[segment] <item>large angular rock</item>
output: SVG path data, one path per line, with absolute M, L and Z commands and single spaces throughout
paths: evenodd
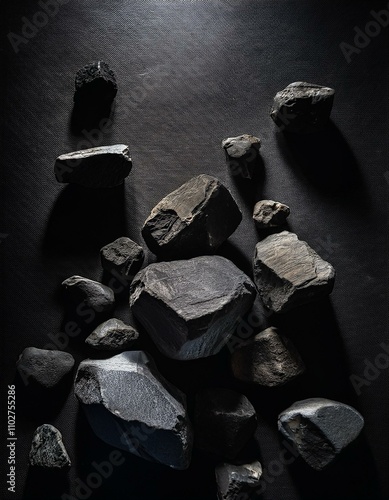
M 133 346 L 134 342 L 138 339 L 139 335 L 138 331 L 130 325 L 126 325 L 123 321 L 115 318 L 111 318 L 98 326 L 85 340 L 86 344 L 98 350 L 108 350 L 115 351 L 128 349 Z
M 295 444 L 302 458 L 312 467 L 317 470 L 321 470 L 333 461 L 340 452 L 358 436 L 364 425 L 363 417 L 354 408 L 342 403 L 322 398 L 314 398 L 296 402 L 278 416 L 278 427 L 282 434 Z
M 234 459 L 244 447 L 255 432 L 257 425 L 257 419 L 255 409 L 245 396 L 230 389 L 218 388 L 209 388 L 196 395 L 196 399 L 194 423 L 195 433 L 195 443 L 196 447 L 203 450 L 228 459 Z
M 59 430 L 49 424 L 44 424 L 39 427 L 36 430 L 33 437 L 29 458 L 30 465 L 34 466 L 38 466 L 46 468 L 53 468 L 58 469 L 71 466 L 71 462 L 62 440 L 62 436 Z
M 261 475 L 262 475 L 262 467 L 259 461 L 255 461 L 250 464 L 236 465 L 225 463 L 216 467 L 215 472 L 216 477 L 218 500 L 231 500 L 256 498 L 255 496 L 255 489 L 259 487 Z
M 74 183 L 89 188 L 110 188 L 120 185 L 129 174 L 132 168 L 132 161 L 129 152 L 128 146 L 123 144 L 118 144 L 110 146 L 103 146 L 71 152 L 61 155 L 56 159 L 54 169 L 56 180 L 61 183 Z
M 128 237 L 122 237 L 106 245 L 100 250 L 101 262 L 103 269 L 111 273 L 117 277 L 123 277 L 129 282 L 140 269 L 144 260 L 144 252 L 142 247 Z
M 147 245 L 153 253 L 164 258 L 176 258 L 180 259 L 213 252 L 235 231 L 242 219 L 242 215 L 229 190 L 217 179 L 208 175 L 202 174 L 191 179 L 161 200 L 152 210 L 143 227 L 142 234 Z
M 26 385 L 31 381 L 35 382 L 40 386 L 49 389 L 57 385 L 66 375 L 70 373 L 73 368 L 75 361 L 72 355 L 63 351 L 39 349 L 34 347 L 28 347 L 23 350 L 16 364 L 17 369 Z
M 278 313 L 286 312 L 292 308 L 330 294 L 334 285 L 335 271 L 332 265 L 322 259 L 306 242 L 299 240 L 296 234 L 287 231 L 269 236 L 256 245 L 254 260 L 254 280 L 261 298 L 265 306 L 272 311 Z
M 187 260 L 151 264 L 136 275 L 131 286 L 130 305 L 135 316 L 142 324 L 162 353 L 169 357 L 182 360 L 193 359 L 210 356 L 219 352 L 233 332 L 242 315 L 250 309 L 255 297 L 255 287 L 251 280 L 230 261 L 220 256 L 203 256 Z
M 302 133 L 309 133 L 316 132 L 328 124 L 333 104 L 335 92 L 334 89 L 320 85 L 303 82 L 294 82 L 281 91 L 276 94 L 270 115 L 279 128 L 287 132 Z
M 254 208 L 253 215 L 253 219 L 255 222 L 257 227 L 261 229 L 275 227 L 280 226 L 285 224 L 287 218 L 290 214 L 290 209 L 287 205 L 271 200 L 262 200 L 257 202 Z
M 62 286 L 69 300 L 77 307 L 85 307 L 92 310 L 97 313 L 101 313 L 110 311 L 113 309 L 115 302 L 114 292 L 108 287 L 98 282 L 79 276 L 75 275 L 63 281 Z
M 225 152 L 228 166 L 232 175 L 250 179 L 254 176 L 255 172 L 259 167 L 259 150 L 261 146 L 261 140 L 254 136 L 246 134 L 225 139 L 222 142 L 222 147 Z
M 297 351 L 289 339 L 280 335 L 275 327 L 270 327 L 256 335 L 256 336 L 234 351 L 231 358 L 232 368 L 235 377 L 243 381 L 255 383 L 264 386 L 271 387 L 280 386 L 285 384 L 304 372 L 304 365 Z
M 186 410 L 186 398 L 179 390 L 163 378 L 148 355 L 142 351 L 133 351 L 120 354 L 105 360 L 85 360 L 81 362 L 75 380 L 75 394 L 81 403 L 93 430 L 100 439 L 113 446 L 134 454 L 145 459 L 167 465 L 175 469 L 184 469 L 189 466 L 192 447 L 192 431 Z
M 86 65 L 77 71 L 75 78 L 75 87 L 74 100 L 76 104 L 84 106 L 102 106 L 111 104 L 115 97 L 118 89 L 115 74 L 104 61 L 95 61 Z

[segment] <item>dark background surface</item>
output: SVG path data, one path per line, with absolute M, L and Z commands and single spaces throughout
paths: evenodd
M 189 363 L 172 362 L 160 356 L 145 335 L 139 346 L 151 352 L 164 376 L 187 393 L 191 412 L 194 392 L 205 385 L 233 386 L 247 395 L 258 410 L 259 424 L 253 451 L 265 467 L 279 458 L 282 445 L 276 426 L 277 414 L 299 398 L 326 397 L 354 405 L 365 417 L 365 429 L 359 438 L 329 470 L 318 474 L 299 460 L 270 478 L 263 500 L 372 499 L 387 498 L 388 442 L 387 369 L 356 394 L 348 378 L 353 374 L 363 376 L 366 360 L 373 362 L 387 336 L 387 115 L 387 29 L 347 63 L 338 44 L 353 41 L 355 25 L 363 29 L 371 19 L 370 10 L 386 8 L 382 1 L 168 1 L 71 0 L 15 54 L 6 36 L 10 31 L 20 35 L 24 17 L 31 20 L 40 7 L 34 2 L 2 2 L 2 136 L 1 229 L 1 281 L 3 384 L 17 383 L 17 493 L 3 498 L 54 499 L 69 491 L 74 496 L 78 477 L 85 482 L 95 463 L 106 461 L 112 449 L 94 437 L 68 385 L 49 395 L 35 395 L 15 378 L 15 361 L 25 346 L 45 347 L 67 322 L 59 287 L 64 278 L 76 274 L 101 280 L 99 247 L 124 234 L 141 243 L 140 227 L 155 202 L 192 176 L 203 172 L 214 175 L 230 187 L 244 215 L 242 224 L 220 251 L 251 275 L 251 260 L 258 235 L 250 217 L 254 202 L 262 198 L 276 199 L 291 206 L 289 227 L 337 268 L 337 281 L 330 299 L 267 321 L 279 325 L 294 341 L 307 364 L 307 374 L 281 390 L 269 391 L 234 382 L 229 372 L 227 348 L 216 357 Z M 195 451 L 190 470 L 178 472 L 128 456 L 89 498 L 132 499 L 215 499 L 213 459 Z M 130 144 L 134 167 L 123 189 L 92 193 L 58 184 L 53 175 L 53 162 L 57 155 L 83 147 L 119 143 Z M 300 80 L 324 84 L 337 89 L 331 128 L 318 137 L 289 141 L 274 125 L 268 114 L 274 94 L 291 82 Z M 72 120 L 73 78 L 77 69 L 92 60 L 105 59 L 116 73 L 119 89 L 108 130 L 88 136 Z M 69 472 L 55 476 L 28 470 L 28 453 L 35 426 L 50 422 L 60 429 L 74 465 Z M 228 174 L 220 144 L 222 138 L 249 132 L 261 137 L 265 174 L 255 182 L 237 183 Z M 91 355 L 83 344 L 87 331 L 65 347 L 78 361 Z M 131 320 L 124 299 L 114 315 Z M 3 387 L 0 404 L 5 418 L 6 391 Z M 5 485 L 4 466 L 0 482 Z

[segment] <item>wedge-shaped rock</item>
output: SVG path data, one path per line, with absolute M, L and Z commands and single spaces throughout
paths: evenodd
M 29 461 L 32 466 L 38 466 L 46 468 L 63 468 L 71 465 L 71 462 L 62 440 L 62 436 L 59 430 L 49 424 L 44 424 L 36 429 L 33 438 L 29 457 Z
M 250 179 L 254 176 L 255 172 L 260 167 L 259 156 L 259 150 L 261 146 L 261 142 L 259 138 L 253 136 L 248 134 L 244 134 L 239 136 L 225 139 L 222 142 L 222 147 L 225 151 L 228 166 L 232 175 Z
M 252 382 L 264 386 L 272 387 L 283 385 L 304 372 L 304 365 L 297 351 L 289 339 L 280 335 L 275 327 L 270 327 L 256 335 L 254 338 L 246 342 L 234 351 L 231 358 L 232 368 L 235 377 L 246 382 Z
M 162 353 L 171 358 L 185 360 L 210 356 L 219 352 L 233 332 L 242 315 L 250 309 L 255 297 L 255 287 L 251 280 L 230 261 L 220 256 L 203 256 L 187 260 L 155 263 L 148 266 L 136 275 L 131 286 L 130 302 L 133 313 L 144 327 Z
M 359 435 L 364 425 L 363 417 L 353 408 L 342 403 L 322 398 L 314 398 L 297 402 L 280 414 L 278 418 L 278 426 L 281 433 L 295 444 L 302 458 L 312 467 L 317 470 L 321 470 L 333 461 L 339 453 Z
M 217 466 L 215 470 L 217 487 L 218 499 L 221 500 L 231 500 L 255 498 L 254 493 L 259 486 L 262 473 L 262 467 L 259 461 L 255 461 L 250 464 L 236 465 L 224 463 Z
M 219 388 L 209 388 L 198 394 L 196 398 L 194 426 L 195 430 L 195 443 L 196 447 L 203 450 L 223 457 L 227 459 L 234 459 L 244 447 L 255 432 L 257 425 L 257 419 L 255 409 L 246 397 L 239 393 L 229 389 Z
M 256 245 L 254 260 L 254 280 L 264 305 L 273 312 L 282 313 L 287 311 L 296 306 L 301 305 L 331 293 L 334 285 L 335 271 L 332 265 L 322 259 L 306 242 L 299 240 L 296 234 L 284 231 L 283 232 L 269 236 Z
M 180 391 L 162 377 L 151 358 L 142 351 L 129 351 L 104 360 L 86 360 L 81 362 L 75 380 L 75 393 L 82 405 L 92 428 L 98 437 L 109 444 L 151 461 L 160 463 L 176 469 L 184 469 L 189 466 L 192 447 L 192 431 L 186 410 L 186 398 Z
M 79 307 L 84 306 L 91 309 L 97 313 L 101 313 L 109 311 L 113 309 L 115 302 L 115 298 L 112 289 L 98 282 L 79 276 L 75 275 L 63 281 L 62 286 L 68 298 L 75 306 Z
M 111 318 L 98 326 L 86 339 L 85 342 L 92 347 L 99 350 L 105 350 L 118 351 L 127 349 L 132 346 L 139 336 L 138 331 L 130 325 L 126 325 L 123 321 L 115 318 Z
M 253 214 L 253 218 L 258 228 L 267 228 L 276 227 L 285 224 L 287 218 L 290 214 L 290 209 L 287 205 L 271 200 L 262 200 L 257 202 L 254 208 Z
M 278 127 L 288 132 L 303 133 L 310 133 L 318 131 L 328 124 L 334 100 L 335 91 L 331 88 L 315 84 L 303 82 L 294 82 L 281 91 L 276 94 L 271 112 L 271 116 Z
M 122 184 L 124 180 L 129 174 L 132 168 L 132 163 L 128 146 L 123 144 L 118 144 L 110 146 L 104 146 L 81 150 L 61 155 L 56 160 L 54 168 L 55 177 L 59 183 L 72 183 L 81 185 L 88 188 L 107 188 L 116 186 Z
M 135 274 L 140 270 L 144 260 L 144 252 L 142 247 L 128 237 L 121 237 L 103 247 L 100 251 L 101 261 L 103 269 L 111 273 L 117 277 L 123 277 L 127 280 L 130 281 Z
M 208 175 L 202 174 L 191 179 L 161 200 L 154 208 L 143 226 L 142 235 L 149 249 L 154 253 L 165 258 L 185 258 L 203 254 L 212 253 L 235 231 L 242 219 L 242 215 L 229 190 L 217 179 Z
M 118 89 L 114 72 L 110 68 L 104 61 L 95 61 L 86 65 L 77 71 L 75 78 L 75 89 L 74 100 L 76 104 L 86 106 L 96 106 L 109 105 L 115 97 Z

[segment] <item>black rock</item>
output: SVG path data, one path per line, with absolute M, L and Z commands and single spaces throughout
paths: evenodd
M 260 385 L 269 387 L 280 386 L 288 382 L 304 372 L 304 365 L 298 353 L 289 339 L 279 335 L 276 328 L 271 327 L 261 332 L 238 348 L 233 352 L 231 360 L 234 376 L 240 380 L 247 382 L 252 382 Z
M 114 447 L 125 450 L 145 459 L 167 465 L 175 469 L 184 469 L 188 467 L 191 459 L 192 441 L 192 431 L 186 410 L 186 398 L 179 390 L 162 377 L 151 358 L 141 350 L 122 353 L 106 360 L 85 360 L 81 362 L 75 379 L 75 393 L 85 411 L 91 427 L 99 438 Z
M 87 106 L 99 106 L 111 104 L 115 97 L 118 89 L 114 72 L 109 68 L 108 64 L 102 61 L 95 61 L 78 70 L 75 77 L 75 88 L 74 99 L 75 103 Z
M 328 124 L 333 104 L 335 91 L 331 88 L 304 82 L 294 82 L 281 91 L 276 94 L 270 115 L 279 128 L 287 132 L 302 133 L 310 133 L 318 131 Z
M 142 235 L 149 249 L 155 254 L 164 258 L 184 258 L 203 254 L 212 253 L 236 230 L 242 219 L 242 215 L 229 190 L 217 179 L 208 175 L 202 174 L 191 179 L 161 200 L 154 208 L 143 226 Z
M 75 361 L 72 355 L 63 351 L 39 349 L 34 347 L 28 347 L 23 350 L 16 364 L 16 366 L 23 380 L 27 384 L 31 381 L 35 382 L 44 388 L 51 388 L 58 384 L 66 375 L 70 373 L 73 368 Z
M 130 282 L 132 278 L 140 269 L 143 263 L 145 255 L 142 247 L 127 237 L 121 237 L 111 243 L 104 246 L 100 251 L 101 261 L 103 269 L 111 273 L 117 277 L 123 277 Z
M 220 256 L 203 256 L 187 260 L 155 263 L 148 266 L 136 275 L 131 287 L 130 303 L 133 313 L 149 334 L 161 352 L 171 358 L 185 360 L 210 356 L 219 352 L 232 334 L 241 318 L 251 307 L 255 297 L 255 287 L 251 280 L 230 261 Z
M 287 205 L 271 200 L 262 200 L 257 202 L 254 208 L 253 214 L 253 218 L 258 228 L 267 228 L 280 226 L 285 224 L 287 218 L 290 214 L 290 209 Z
M 101 313 L 110 311 L 114 308 L 115 300 L 113 291 L 108 287 L 98 282 L 79 276 L 75 275 L 63 281 L 62 286 L 67 296 L 75 306 L 90 309 L 97 313 Z
M 253 498 L 255 498 L 255 489 L 259 487 L 260 480 L 262 473 L 262 467 L 259 461 L 255 461 L 250 464 L 236 465 L 224 463 L 217 466 L 215 470 L 217 487 L 218 500 L 243 500 Z
M 61 155 L 56 159 L 54 169 L 56 180 L 61 183 L 74 183 L 89 188 L 110 188 L 120 185 L 129 174 L 132 168 L 132 163 L 128 147 L 122 143 L 110 146 L 103 146 L 71 152 Z
M 335 271 L 332 265 L 322 259 L 306 242 L 299 240 L 296 234 L 286 231 L 268 236 L 256 245 L 254 260 L 254 280 L 264 305 L 273 312 L 282 313 L 287 311 L 294 307 L 307 303 L 313 300 L 330 294 L 334 285 Z
M 58 469 L 71 466 L 71 462 L 62 440 L 62 436 L 59 430 L 49 424 L 43 424 L 35 430 L 29 456 L 29 461 L 32 466 L 38 466 L 46 468 L 54 468 Z
M 278 416 L 278 427 L 282 434 L 295 444 L 302 458 L 314 469 L 321 470 L 333 461 L 339 453 L 359 435 L 364 425 L 363 417 L 353 408 L 342 403 L 322 398 L 314 398 L 296 402 Z
M 228 459 L 234 459 L 244 447 L 255 432 L 257 425 L 257 419 L 255 409 L 245 396 L 229 389 L 219 388 L 209 388 L 200 393 L 196 396 L 195 415 L 194 419 L 195 437 L 195 446 L 200 449 Z
M 258 162 L 259 156 L 259 150 L 261 146 L 261 140 L 253 135 L 244 134 L 237 137 L 227 138 L 222 141 L 222 147 L 225 151 L 228 166 L 232 175 L 251 179 L 261 163 Z
M 86 339 L 85 342 L 92 347 L 99 350 L 124 350 L 131 347 L 140 335 L 136 329 L 120 320 L 115 318 L 111 318 L 98 326 Z

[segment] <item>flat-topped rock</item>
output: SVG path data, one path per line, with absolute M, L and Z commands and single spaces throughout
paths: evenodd
M 143 263 L 145 255 L 142 247 L 128 237 L 121 237 L 101 248 L 100 252 L 102 268 L 117 277 L 123 277 L 130 282 L 133 277 L 140 269 Z

